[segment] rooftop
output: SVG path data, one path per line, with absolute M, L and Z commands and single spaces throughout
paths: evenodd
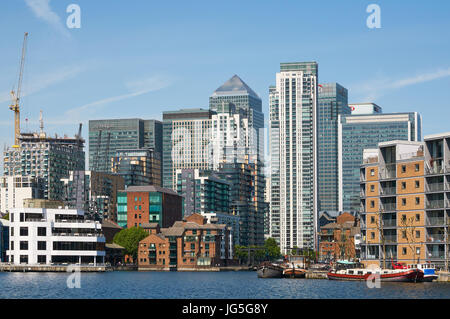
M 129 186 L 126 190 L 122 190 L 122 192 L 158 192 L 175 195 L 179 196 L 179 194 L 171 189 L 165 188 L 159 186 L 153 185 L 148 185 L 146 186 Z
M 234 76 L 217 89 L 214 92 L 210 97 L 226 96 L 235 95 L 248 95 L 258 99 L 261 99 L 238 75 L 234 75 Z

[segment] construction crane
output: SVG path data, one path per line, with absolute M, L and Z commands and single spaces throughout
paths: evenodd
M 26 45 L 28 34 L 29 33 L 25 32 L 24 37 L 22 51 L 20 66 L 18 83 L 16 92 L 14 89 L 11 91 L 12 103 L 9 108 L 15 113 L 15 141 L 13 147 L 17 148 L 19 147 L 20 125 L 20 109 L 19 105 L 21 94 L 21 89 L 23 74 L 25 58 L 26 49 Z

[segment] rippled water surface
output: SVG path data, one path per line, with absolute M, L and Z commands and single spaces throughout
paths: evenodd
M 70 273 L 0 273 L 0 298 L 151 298 L 234 298 L 245 299 L 274 298 L 278 299 L 293 298 L 297 299 L 306 298 L 444 298 L 450 298 L 450 283 L 382 283 L 380 289 L 369 289 L 364 282 L 347 282 L 323 280 L 289 279 L 261 279 L 257 278 L 256 272 L 118 272 L 100 273 L 81 273 L 80 282 L 81 288 L 68 288 L 67 283 Z

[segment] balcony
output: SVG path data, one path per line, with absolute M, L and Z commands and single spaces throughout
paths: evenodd
M 443 243 L 445 240 L 445 235 L 443 234 L 431 234 L 426 236 L 426 241 L 432 243 Z
M 397 225 L 397 220 L 395 219 L 384 219 L 383 222 L 383 226 L 386 227 L 396 227 Z
M 380 180 L 385 179 L 395 179 L 396 177 L 396 169 L 395 164 L 388 164 L 390 165 L 382 166 L 380 167 L 379 176 L 379 178 Z
M 395 235 L 384 235 L 384 242 L 387 243 L 393 243 L 397 242 L 397 236 Z

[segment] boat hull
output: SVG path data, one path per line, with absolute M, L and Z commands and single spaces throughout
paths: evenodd
M 285 269 L 283 273 L 283 277 L 288 278 L 305 278 L 306 274 L 306 271 L 302 269 L 297 269 L 287 268 L 289 269 Z
M 257 269 L 257 274 L 258 278 L 282 278 L 283 273 L 283 269 L 281 268 L 270 266 L 262 266 Z
M 420 282 L 424 280 L 423 272 L 419 270 L 415 269 L 410 269 L 405 271 L 386 274 L 380 273 L 380 281 L 385 282 Z M 372 274 L 357 275 L 355 274 L 341 274 L 330 271 L 327 275 L 329 280 L 334 280 L 357 281 L 364 281 L 374 279 Z

